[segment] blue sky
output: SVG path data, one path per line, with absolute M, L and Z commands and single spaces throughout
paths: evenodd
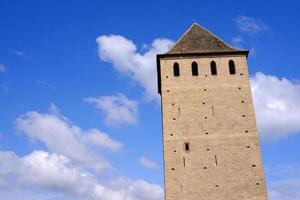
M 231 45 L 251 51 L 248 61 L 261 143 L 270 200 L 293 200 L 300 199 L 300 133 L 300 62 L 298 54 L 300 25 L 299 18 L 300 3 L 296 1 L 203 1 L 110 1 L 90 0 L 86 1 L 32 0 L 25 1 L 1 0 L 0 5 L 0 185 L 0 196 L 10 200 L 19 199 L 20 196 L 38 200 L 83 199 L 138 200 L 162 200 L 163 176 L 161 122 L 160 102 L 156 93 L 155 54 L 166 51 L 185 31 L 195 21 L 217 35 Z

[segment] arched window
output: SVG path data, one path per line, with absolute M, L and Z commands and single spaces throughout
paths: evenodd
M 174 76 L 180 76 L 180 72 L 179 65 L 176 61 L 173 66 L 173 70 Z
M 211 75 L 217 75 L 217 67 L 215 61 L 211 61 L 210 65 L 211 69 Z
M 192 63 L 191 68 L 192 72 L 192 76 L 198 76 L 198 65 L 195 61 L 193 62 Z
M 230 74 L 236 74 L 236 70 L 234 61 L 232 60 L 230 60 L 229 63 L 229 70 Z

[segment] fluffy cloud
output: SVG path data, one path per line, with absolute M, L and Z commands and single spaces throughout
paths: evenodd
M 94 104 L 100 110 L 104 112 L 105 116 L 105 122 L 109 125 L 118 125 L 126 123 L 127 124 L 136 124 L 138 119 L 138 104 L 135 100 L 130 100 L 125 96 L 124 95 L 119 93 L 118 95 L 112 96 L 89 97 L 84 99 L 87 103 Z
M 151 169 L 159 169 L 159 167 L 157 163 L 148 159 L 144 157 L 140 157 L 138 161 L 139 161 L 140 164 L 146 168 Z
M 34 111 L 27 112 L 26 114 L 19 117 L 16 121 L 16 128 L 30 137 L 30 138 L 39 140 L 43 142 L 51 152 L 57 153 L 65 156 L 85 166 L 90 167 L 96 170 L 101 170 L 110 167 L 110 164 L 95 151 L 93 147 L 115 151 L 119 150 L 122 146 L 122 144 L 112 139 L 106 134 L 96 129 L 84 130 L 70 122 L 67 118 L 59 114 L 56 107 L 51 106 L 51 113 L 44 114 Z
M 0 73 L 3 72 L 7 71 L 6 70 L 6 69 L 5 65 L 0 63 Z
M 260 73 L 256 73 L 255 76 L 251 77 L 251 84 L 256 115 L 258 127 L 260 134 L 263 139 L 267 139 L 271 140 L 281 138 L 300 131 L 300 84 L 287 80 L 289 79 L 283 78 L 281 79 L 275 76 L 267 75 Z
M 20 188 L 35 188 L 69 194 L 81 199 L 96 200 L 163 200 L 163 191 L 160 186 L 146 182 L 142 180 L 137 180 L 133 181 L 127 178 L 120 178 L 110 181 L 106 184 L 100 184 L 95 177 L 95 176 L 82 168 L 75 165 L 65 156 L 57 154 L 53 154 L 43 151 L 36 151 L 23 157 L 18 156 L 12 152 L 2 152 L 0 154 L 0 180 L 1 182 L 0 189 L 9 186 L 9 189 Z
M 238 28 L 240 31 L 248 34 L 253 35 L 264 32 L 265 31 L 268 29 L 267 25 L 266 25 L 262 22 L 251 17 L 245 16 L 238 16 L 235 20 Z
M 122 36 L 118 35 L 103 35 L 98 37 L 96 41 L 98 45 L 99 49 L 99 56 L 101 60 L 106 61 L 112 63 L 114 68 L 120 73 L 124 75 L 128 76 L 142 86 L 146 94 L 146 97 L 150 100 L 154 99 L 158 99 L 157 88 L 156 63 L 155 58 L 156 54 L 166 52 L 170 48 L 173 43 L 171 40 L 165 39 L 155 39 L 145 53 L 138 53 L 136 45 L 132 41 L 127 39 Z

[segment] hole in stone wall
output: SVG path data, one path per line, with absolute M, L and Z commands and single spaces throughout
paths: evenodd
M 247 148 L 250 148 L 250 146 L 247 146 Z
M 256 165 L 252 165 L 252 167 L 256 167 Z
M 207 169 L 207 167 L 202 168 L 205 169 Z
M 248 130 L 246 130 L 245 133 L 248 133 Z
M 210 133 L 207 132 L 204 134 L 208 135 Z
M 215 185 L 215 187 L 218 187 L 218 185 Z
M 215 161 L 216 167 L 218 164 L 218 162 L 216 154 L 215 156 Z
M 176 118 L 173 118 L 173 120 L 176 120 Z
M 245 117 L 245 115 L 242 115 L 242 117 Z
M 229 71 L 231 75 L 236 74 L 236 70 L 234 61 L 232 60 L 230 60 L 228 64 L 229 64 Z
M 189 151 L 190 149 L 190 144 L 189 143 L 185 143 L 184 145 L 185 147 L 185 151 Z
M 185 161 L 185 157 L 183 157 L 183 164 L 184 168 L 186 165 Z
M 217 67 L 215 61 L 211 61 L 210 65 L 211 69 L 211 75 L 217 75 Z
M 173 134 L 169 134 L 172 136 L 173 136 Z
M 175 153 L 176 153 L 176 150 L 172 151 Z
M 207 119 L 207 117 L 204 117 L 204 119 Z
M 244 101 L 241 101 L 241 103 L 244 103 Z
M 170 92 L 170 90 L 167 90 L 167 92 Z
M 169 78 L 167 75 L 166 78 Z
M 238 87 L 239 90 L 241 90 L 241 87 Z
M 243 73 L 240 73 L 240 75 L 243 75 Z
M 256 185 L 260 185 L 260 183 L 256 183 Z
M 210 151 L 210 149 L 205 149 L 208 151 Z
M 207 89 L 204 89 L 204 91 L 207 91 Z
M 178 114 L 180 117 L 180 107 L 178 107 Z
M 176 61 L 173 66 L 173 72 L 174 76 L 177 76 L 175 77 L 180 76 L 180 72 L 179 65 Z
M 172 170 L 175 170 L 175 168 L 172 168 Z
M 212 107 L 212 114 L 214 117 L 214 107 L 212 105 L 211 109 Z
M 192 74 L 192 76 L 198 76 L 198 64 L 194 61 L 191 66 Z
M 204 105 L 205 105 L 205 102 L 201 103 Z
M 173 106 L 176 104 L 172 103 L 172 107 Z

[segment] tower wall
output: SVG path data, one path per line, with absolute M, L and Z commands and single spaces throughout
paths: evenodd
M 160 58 L 160 67 L 163 125 L 165 188 L 165 200 L 266 200 L 267 197 L 260 151 L 248 73 L 246 56 L 242 55 L 210 56 Z M 198 63 L 199 76 L 192 76 L 191 65 L 193 61 Z M 236 74 L 230 76 L 228 63 L 230 59 L 235 62 Z M 180 64 L 180 77 L 174 77 L 173 71 L 174 61 Z M 216 63 L 218 74 L 211 76 L 210 63 L 213 59 Z M 189 151 L 185 150 L 188 143 Z

